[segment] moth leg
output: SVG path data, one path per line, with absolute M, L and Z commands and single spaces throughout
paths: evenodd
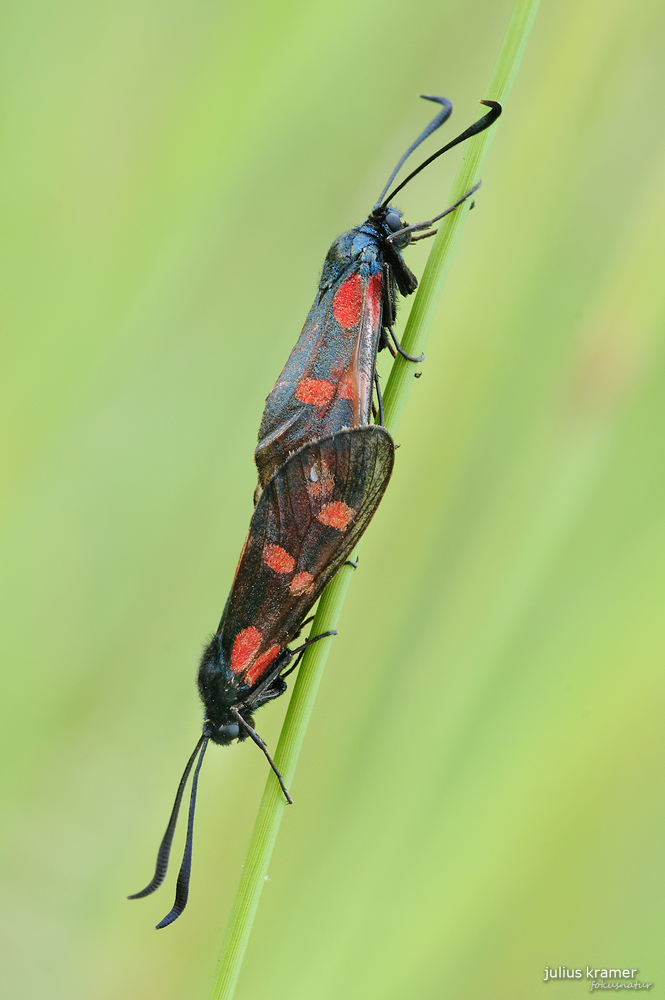
M 350 566 L 354 569 L 358 569 L 358 559 L 357 557 L 355 562 L 351 560 L 346 560 L 343 564 L 343 566 Z
M 299 664 L 307 647 L 325 637 L 338 635 L 337 630 L 330 630 L 308 639 L 299 647 L 292 652 L 297 655 L 295 662 L 283 673 L 279 676 L 282 680 L 294 671 Z
M 308 639 L 299 647 L 294 650 L 286 649 L 279 659 L 278 664 L 258 685 L 245 700 L 245 706 L 254 710 L 269 701 L 281 696 L 286 690 L 284 678 L 294 671 L 298 665 L 307 646 L 326 636 L 336 635 L 338 631 L 330 631 Z M 281 672 L 279 661 L 286 657 L 289 664 L 294 654 L 298 658 L 286 671 Z M 293 638 L 297 638 L 303 628 L 310 622 L 314 620 L 314 616 L 311 616 L 301 624 L 300 628 Z
M 378 423 L 382 428 L 384 425 L 384 414 L 383 401 L 381 393 L 378 374 L 375 369 L 374 374 L 374 379 L 377 396 L 378 406 Z M 374 410 L 374 414 L 376 417 L 376 413 Z
M 302 629 L 308 624 L 313 621 L 315 616 L 313 615 L 308 618 L 302 622 L 297 631 L 294 635 L 290 641 L 297 639 L 301 633 Z
M 437 234 L 438 230 L 432 230 L 432 231 L 424 233 L 420 235 L 411 238 L 410 243 L 416 242 L 422 240 L 433 237 Z M 472 203 L 472 207 L 476 203 Z
M 244 702 L 244 706 L 253 712 L 267 702 L 276 698 L 283 694 L 286 690 L 286 684 L 280 681 L 280 668 L 278 665 L 269 675 L 262 680 L 259 684 L 247 697 Z M 291 658 L 289 655 L 287 662 L 290 662 Z
M 304 649 L 298 654 L 294 663 L 279 677 L 283 680 L 288 676 L 296 669 L 300 662 L 304 654 Z
M 389 325 L 388 330 L 397 350 L 402 357 L 412 362 L 417 363 L 424 361 L 425 357 L 423 352 L 418 358 L 410 355 L 404 351 L 392 328 Z
M 302 645 L 295 650 L 291 651 L 295 654 L 297 654 L 304 650 L 308 646 L 326 637 L 338 635 L 338 630 L 329 630 L 307 639 Z
M 261 700 L 252 708 L 258 708 L 267 702 L 281 696 L 286 691 L 287 687 L 280 676 L 278 676 L 272 680 L 271 684 L 267 688 L 261 695 Z
M 285 672 L 279 675 L 281 680 L 293 672 L 299 664 L 304 654 L 304 650 L 305 646 L 303 646 L 298 653 L 296 660 Z M 308 624 L 313 621 L 315 616 L 313 615 L 303 621 L 300 627 L 293 637 L 293 641 L 299 637 L 303 628 Z M 336 632 L 331 634 L 338 634 Z M 325 633 L 330 634 L 332 633 Z
M 394 360 L 397 356 L 397 352 L 395 348 L 385 335 L 385 327 L 382 332 L 383 338 L 383 344 L 389 351 Z

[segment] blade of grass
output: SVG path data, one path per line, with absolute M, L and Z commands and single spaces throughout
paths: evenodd
M 454 254 L 472 203 L 468 200 L 443 220 L 433 245 L 401 340 L 405 351 L 415 357 L 422 353 Z M 486 99 L 505 103 L 519 65 L 540 0 L 518 0 L 514 8 L 501 50 L 485 95 Z M 479 182 L 495 133 L 493 127 L 466 142 L 464 148 L 464 156 L 451 191 L 449 204 L 453 204 Z M 385 425 L 394 434 L 413 381 L 412 364 L 399 355 L 392 367 L 384 395 Z
M 209 1000 L 229 1000 L 233 997 L 285 806 L 285 801 L 275 775 L 269 771 L 236 897 L 222 945 Z M 435 239 L 403 336 L 404 349 L 416 355 L 422 352 L 454 253 L 471 205 L 466 202 L 444 220 Z M 291 784 L 333 638 L 327 638 L 309 646 L 301 663 L 274 758 L 287 786 Z M 517 0 L 486 95 L 487 99 L 505 103 L 516 73 L 538 8 L 539 0 Z M 398 357 L 393 365 L 384 395 L 385 426 L 394 434 L 413 381 L 412 363 Z M 492 128 L 469 141 L 451 193 L 450 204 L 478 182 L 495 132 Z M 336 629 L 353 572 L 352 567 L 344 567 L 327 588 L 320 600 L 310 635 Z

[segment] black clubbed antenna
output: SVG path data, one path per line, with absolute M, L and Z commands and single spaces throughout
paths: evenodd
M 180 870 L 177 878 L 174 904 L 170 912 L 156 925 L 156 929 L 161 929 L 169 925 L 181 915 L 187 904 L 188 899 L 192 857 L 194 821 L 198 780 L 203 760 L 209 741 L 209 737 L 203 737 L 199 742 L 201 746 L 199 759 L 194 772 L 190 801 L 186 841 Z
M 188 761 L 180 781 L 172 810 L 166 830 L 158 851 L 155 873 L 150 883 L 141 891 L 127 897 L 131 899 L 143 898 L 153 893 L 163 882 L 167 874 L 169 859 L 180 807 L 188 778 L 197 755 L 207 737 L 202 735 Z
M 421 171 L 438 157 L 455 146 L 488 128 L 502 114 L 502 106 L 496 101 L 482 100 L 478 103 L 488 106 L 491 110 L 454 139 L 429 157 L 392 191 L 383 199 L 384 190 L 381 204 L 384 208 L 393 197 Z
M 442 109 L 438 114 L 421 134 L 406 151 L 400 159 L 391 174 L 377 202 L 377 207 L 381 204 L 385 195 L 397 174 L 406 160 L 411 154 L 425 139 L 442 125 L 451 115 L 453 108 L 452 103 L 447 99 L 443 97 L 423 94 L 420 97 L 427 100 L 436 102 L 442 105 Z

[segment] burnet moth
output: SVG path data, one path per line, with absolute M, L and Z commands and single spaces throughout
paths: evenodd
M 428 221 L 409 226 L 389 201 L 418 173 L 441 154 L 490 126 L 502 113 L 498 102 L 480 101 L 492 110 L 460 135 L 431 156 L 391 192 L 386 194 L 407 157 L 433 132 L 449 118 L 453 106 L 446 98 L 422 95 L 442 105 L 442 110 L 401 157 L 366 222 L 339 236 L 331 245 L 325 260 L 317 294 L 300 337 L 266 402 L 255 455 L 261 489 L 289 454 L 307 442 L 345 427 L 370 424 L 373 394 L 376 387 L 380 424 L 382 420 L 382 407 L 375 366 L 377 351 L 387 347 L 416 362 L 424 359 L 406 356 L 393 331 L 396 312 L 396 288 L 403 297 L 415 292 L 417 280 L 404 261 L 401 251 L 410 243 L 436 235 L 431 227 L 474 193 L 477 188 L 467 192 L 457 203 Z
M 326 257 L 318 293 L 299 340 L 266 403 L 255 456 L 259 479 L 252 519 L 231 590 L 218 629 L 203 653 L 197 681 L 205 712 L 202 734 L 182 775 L 151 883 L 129 899 L 143 898 L 157 889 L 165 879 L 178 815 L 188 777 L 194 767 L 184 854 L 177 880 L 174 906 L 156 927 L 168 926 L 183 912 L 188 898 L 198 777 L 209 741 L 222 745 L 251 738 L 265 754 L 289 803 L 291 798 L 263 740 L 254 729 L 253 712 L 286 691 L 285 679 L 297 666 L 307 646 L 334 632 L 311 637 L 294 649 L 289 645 L 298 637 L 310 609 L 353 550 L 376 511 L 392 473 L 395 446 L 383 423 L 383 410 L 375 367 L 377 351 L 387 346 L 413 362 L 423 359 L 406 356 L 392 330 L 396 311 L 396 288 L 404 297 L 414 291 L 418 283 L 400 253 L 409 243 L 435 235 L 432 226 L 473 194 L 479 184 L 435 218 L 409 226 L 389 201 L 421 170 L 447 150 L 489 127 L 502 112 L 498 102 L 482 101 L 491 111 L 431 156 L 386 195 L 404 161 L 453 111 L 446 98 L 422 95 L 442 105 L 442 110 L 401 157 L 367 220 L 335 240 Z M 377 391 L 379 425 L 372 423 L 373 393 Z

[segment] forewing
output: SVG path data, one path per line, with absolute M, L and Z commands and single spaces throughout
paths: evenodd
M 253 515 L 249 533 L 220 627 L 224 659 L 242 682 L 251 685 L 259 680 L 282 649 L 289 643 L 324 588 L 348 557 L 368 525 L 384 493 L 392 471 L 394 454 L 393 440 L 384 428 L 372 425 L 346 430 L 299 449 L 275 474 L 262 493 Z
M 381 326 L 382 276 L 378 261 L 367 259 L 348 271 L 317 299 L 307 319 L 300 337 L 267 401 L 259 432 L 259 441 L 255 453 L 260 486 L 264 487 L 289 455 L 310 441 L 330 436 L 343 428 L 370 424 L 374 368 Z

